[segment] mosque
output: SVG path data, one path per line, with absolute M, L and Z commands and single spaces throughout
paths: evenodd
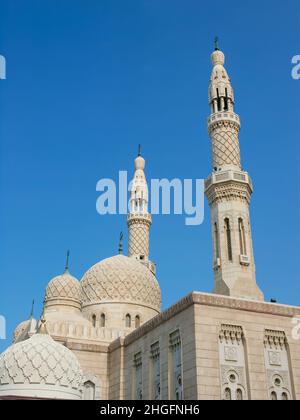
M 235 103 L 232 85 L 224 65 L 226 56 L 216 47 L 211 56 L 212 70 L 209 87 L 209 102 L 211 113 L 208 119 L 208 130 L 212 147 L 212 172 L 205 182 L 205 192 L 211 209 L 214 285 L 213 293 L 192 292 L 161 313 L 161 291 L 156 276 L 156 267 L 149 256 L 149 233 L 152 221 L 148 208 L 148 189 L 145 174 L 145 160 L 140 154 L 135 160 L 135 170 L 130 195 L 130 210 L 127 217 L 128 233 L 128 256 L 124 256 L 121 245 L 119 254 L 98 262 L 88 270 L 80 281 L 69 273 L 68 261 L 64 272 L 50 281 L 46 287 L 43 314 L 38 322 L 32 315 L 15 328 L 12 345 L 0 355 L 0 399 L 145 400 L 291 400 L 300 399 L 300 341 L 293 335 L 293 319 L 300 316 L 300 308 L 266 301 L 256 281 L 249 208 L 253 187 L 250 175 L 242 169 L 239 142 L 240 118 L 234 111 Z

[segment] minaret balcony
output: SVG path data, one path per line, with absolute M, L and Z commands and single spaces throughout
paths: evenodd
M 142 212 L 136 211 L 137 212 L 132 212 L 128 214 L 127 219 L 128 222 L 132 220 L 136 220 L 138 219 L 142 221 L 147 221 L 151 223 L 152 221 L 152 217 L 150 213 L 146 212 Z
M 247 172 L 230 169 L 228 169 L 228 170 L 216 172 L 214 173 L 205 180 L 205 190 L 207 190 L 213 185 L 230 181 L 238 182 L 249 185 L 251 191 L 253 190 L 253 186 L 252 181 L 248 173 Z
M 208 126 L 219 121 L 228 121 L 236 123 L 240 126 L 240 116 L 231 111 L 225 111 L 223 112 L 216 112 L 209 116 L 208 121 Z

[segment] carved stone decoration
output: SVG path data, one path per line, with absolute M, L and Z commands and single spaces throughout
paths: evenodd
M 238 358 L 237 353 L 237 349 L 235 347 L 231 347 L 227 346 L 225 348 L 225 360 L 228 361 L 234 361 L 236 362 Z
M 90 373 L 84 373 L 83 382 L 83 400 L 100 400 L 101 398 L 101 384 L 100 379 L 96 376 Z
M 0 356 L 0 395 L 11 395 L 12 388 L 14 395 L 33 397 L 37 396 L 47 398 L 76 399 L 81 399 L 81 388 L 83 381 L 82 371 L 76 356 L 68 349 L 64 346 L 55 342 L 48 334 L 34 334 L 31 338 L 11 346 Z
M 270 365 L 279 366 L 281 366 L 281 356 L 280 352 L 270 351 L 268 352 L 269 356 L 269 361 Z
M 228 201 L 236 201 L 244 203 L 248 205 L 250 204 L 251 196 L 251 190 L 247 184 L 240 182 L 228 180 L 226 183 L 213 184 L 206 190 L 206 194 L 208 201 L 210 205 Z
M 149 252 L 149 232 L 151 221 L 150 214 L 148 218 L 145 216 L 141 217 L 134 215 L 129 215 L 128 218 L 129 235 L 128 250 L 129 256 L 136 255 L 143 255 L 148 258 Z
M 221 381 L 221 399 L 229 399 L 234 400 L 243 399 L 248 399 L 247 382 L 247 368 L 245 364 L 245 352 L 243 338 L 243 330 L 241 326 L 225 324 L 222 324 L 220 329 L 219 336 L 220 371 Z
M 54 305 L 59 304 L 59 301 L 65 305 L 78 307 L 79 309 L 81 308 L 82 294 L 82 290 L 80 282 L 67 271 L 66 272 L 52 279 L 49 283 L 46 289 L 45 296 L 45 307 L 53 306 Z
M 209 132 L 212 139 L 212 145 L 213 167 L 221 168 L 225 165 L 234 165 L 240 168 L 241 165 L 240 160 L 240 150 L 238 136 L 238 124 L 225 121 L 216 123 L 210 128 Z
M 226 399 L 237 400 L 241 399 L 243 400 L 247 399 L 247 393 L 245 385 L 246 382 L 244 374 L 244 369 L 240 367 L 234 368 L 225 366 L 221 366 L 222 390 L 222 394 L 221 399 Z
M 159 311 L 161 303 L 161 293 L 159 285 L 155 277 L 149 269 L 139 262 L 132 258 L 127 257 L 123 255 L 118 255 L 104 260 L 95 265 L 86 272 L 81 282 L 84 296 L 83 305 L 94 303 L 107 302 L 129 302 L 145 305 Z
M 264 341 L 265 346 L 269 346 L 270 348 L 281 349 L 281 350 L 285 347 L 286 341 L 286 337 L 284 331 L 270 330 L 265 330 L 265 334 Z
M 291 370 L 287 350 L 287 339 L 284 331 L 266 329 L 264 337 L 264 349 L 266 370 L 267 374 L 268 392 L 269 399 L 274 400 L 289 400 L 293 398 L 292 388 L 290 374 Z
M 227 343 L 229 342 L 238 344 L 240 343 L 242 339 L 243 333 L 242 327 L 239 326 L 222 324 L 221 329 L 219 334 L 219 338 L 221 342 L 221 343 L 225 341 Z
M 160 400 L 161 396 L 161 387 L 160 368 L 161 370 L 160 361 L 160 349 L 159 342 L 157 342 L 152 345 L 151 346 L 150 352 L 152 361 L 152 367 L 151 365 L 152 372 L 152 376 L 151 374 L 152 380 L 152 388 L 151 392 L 154 399 L 155 400 Z
M 182 376 L 181 341 L 180 331 L 178 330 L 170 334 L 169 341 L 169 346 L 171 353 L 171 361 L 172 359 L 171 366 L 171 399 L 178 400 L 183 400 L 183 389 Z
M 143 390 L 142 371 L 142 354 L 140 351 L 139 353 L 135 354 L 134 358 L 135 376 L 135 399 L 140 400 L 144 399 L 143 398 Z

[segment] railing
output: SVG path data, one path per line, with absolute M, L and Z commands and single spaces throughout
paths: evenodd
M 237 122 L 239 125 L 240 123 L 240 117 L 236 114 L 233 112 L 219 112 L 213 114 L 209 117 L 208 118 L 208 125 L 209 125 L 220 120 L 227 120 Z
M 208 189 L 212 184 L 221 183 L 225 181 L 231 180 L 240 182 L 245 183 L 249 185 L 252 190 L 253 188 L 251 179 L 247 172 L 239 172 L 232 170 L 225 170 L 227 171 L 216 173 L 214 173 L 209 177 L 205 180 L 205 189 Z

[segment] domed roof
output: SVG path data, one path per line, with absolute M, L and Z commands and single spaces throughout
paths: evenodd
M 74 277 L 70 274 L 67 269 L 63 274 L 53 278 L 49 283 L 46 289 L 45 299 L 46 301 L 54 299 L 67 299 L 74 300 L 80 302 L 82 297 L 82 292 L 80 282 Z
M 225 56 L 223 52 L 221 50 L 217 49 L 211 54 L 211 60 L 213 65 L 219 65 L 223 66 L 225 62 Z
M 36 320 L 32 318 L 29 319 L 22 322 L 15 328 L 13 336 L 13 343 L 15 343 L 21 341 L 28 338 L 29 336 L 28 337 L 29 332 L 35 332 L 36 322 Z
M 98 263 L 92 267 L 86 272 L 81 281 L 83 293 L 83 305 L 104 302 L 126 302 L 135 303 L 139 305 L 144 305 L 160 311 L 161 299 L 161 293 L 159 285 L 155 277 L 149 269 L 135 259 L 121 255 L 117 255 L 106 259 Z
M 47 334 L 39 334 L 39 333 L 26 340 L 11 346 L 3 353 L 0 356 L 0 396 L 14 396 L 34 398 L 63 399 L 80 399 L 83 374 L 76 356 L 68 349 L 62 345 L 56 342 Z

